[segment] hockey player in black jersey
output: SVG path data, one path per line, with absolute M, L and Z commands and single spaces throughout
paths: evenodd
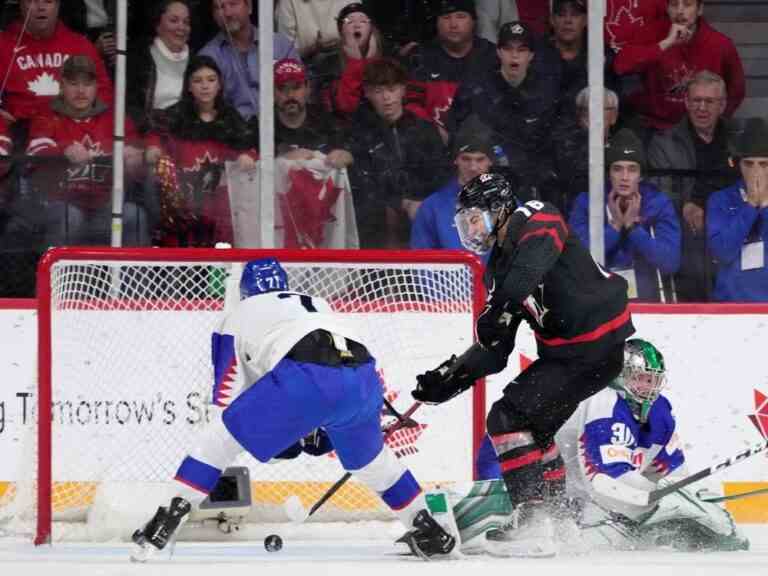
M 504 389 L 503 396 L 494 403 L 487 417 L 487 427 L 515 513 L 512 525 L 487 533 L 487 551 L 501 556 L 550 556 L 556 553 L 551 518 L 564 491 L 565 468 L 553 437 L 582 401 L 607 386 L 622 370 L 624 341 L 634 332 L 627 301 L 627 285 L 624 279 L 603 270 L 576 237 L 571 234 L 561 214 L 551 204 L 537 201 L 519 202 L 511 181 L 500 174 L 490 173 L 477 176 L 460 190 L 455 221 L 464 247 L 477 253 L 491 252 L 484 280 L 488 291 L 486 304 L 476 323 L 477 342 L 458 358 L 454 356 L 436 369 L 418 376 L 414 399 L 439 404 L 470 388 L 477 379 L 503 370 L 514 345 L 517 328 L 522 320 L 527 320 L 537 339 L 538 358 Z

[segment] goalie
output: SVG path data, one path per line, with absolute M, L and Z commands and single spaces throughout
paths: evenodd
M 637 491 L 650 493 L 668 481 L 667 477 L 682 469 L 684 456 L 678 437 L 671 403 L 661 392 L 667 382 L 663 354 L 650 342 L 640 339 L 631 339 L 625 345 L 624 364 L 620 376 L 607 388 L 581 403 L 578 409 L 557 434 L 556 441 L 566 465 L 568 498 L 559 512 L 556 532 L 566 546 L 634 550 L 666 545 L 681 550 L 739 550 L 749 548 L 748 540 L 740 534 L 727 511 L 719 505 L 706 501 L 701 494 L 684 489 L 664 497 L 658 504 L 644 507 L 633 504 Z M 456 506 L 455 512 L 463 550 L 469 551 L 483 547 L 482 534 L 500 525 L 512 510 L 501 494 L 504 485 L 497 480 L 486 486 L 479 482 Z M 501 475 L 493 454 L 481 451 L 478 460 L 478 470 L 484 470 L 487 479 Z M 473 509 L 484 513 L 467 514 Z
M 380 425 L 383 391 L 373 358 L 362 343 L 353 320 L 335 314 L 324 299 L 289 291 L 287 273 L 273 257 L 247 262 L 240 283 L 241 301 L 227 314 L 211 339 L 214 370 L 213 403 L 223 408 L 197 444 L 182 461 L 175 475 L 179 489 L 168 506 L 160 506 L 153 518 L 133 534 L 135 548 L 131 557 L 138 562 L 166 546 L 189 516 L 192 506 L 200 502 L 213 490 L 226 466 L 245 450 L 262 463 L 277 457 L 290 457 L 331 447 L 327 441 L 307 441 L 308 435 L 320 428 L 327 436 L 344 468 L 377 493 L 409 530 L 401 539 L 419 557 L 449 554 L 456 542 L 428 513 L 424 493 L 415 478 L 384 442 Z

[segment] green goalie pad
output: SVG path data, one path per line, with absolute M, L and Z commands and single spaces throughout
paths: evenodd
M 591 549 L 632 550 L 668 547 L 684 551 L 731 551 L 749 549 L 749 542 L 734 523 L 728 511 L 721 506 L 706 502 L 691 491 L 682 490 L 663 499 L 658 507 L 639 522 L 605 510 L 593 502 L 588 502 L 579 507 L 572 508 L 573 519 L 578 527 L 580 550 Z M 458 540 L 462 553 L 484 551 L 485 533 L 491 529 L 500 528 L 512 520 L 512 508 L 503 480 L 498 479 L 453 485 L 448 490 L 434 490 L 427 493 L 427 504 L 435 519 Z M 570 544 L 573 544 L 573 534 L 569 534 Z

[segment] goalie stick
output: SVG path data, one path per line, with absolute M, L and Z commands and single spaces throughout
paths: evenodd
M 718 472 L 754 455 L 765 451 L 768 447 L 768 440 L 764 440 L 761 444 L 757 444 L 722 461 L 667 486 L 653 491 L 648 494 L 647 504 L 652 504 L 664 497 L 682 488 Z
M 296 523 L 302 523 L 314 514 L 351 478 L 352 474 L 348 471 L 331 486 L 311 507 L 308 511 L 305 510 L 297 496 L 292 496 L 285 501 L 285 510 L 290 519 Z M 414 402 L 404 413 L 400 414 L 393 408 L 389 402 L 385 400 L 387 407 L 397 419 L 396 421 L 384 428 L 383 432 L 385 441 L 396 431 L 406 427 L 410 427 L 417 424 L 411 417 L 414 412 L 423 404 L 418 401 Z
M 653 505 L 661 499 L 689 485 L 735 464 L 751 456 L 766 451 L 768 447 L 768 440 L 764 440 L 761 444 L 755 445 L 724 460 L 673 483 L 649 492 L 618 481 L 605 474 L 599 473 L 592 479 L 592 485 L 597 493 L 639 506 L 646 506 Z
M 768 488 L 761 488 L 740 493 L 706 498 L 702 498 L 702 501 L 710 503 L 717 503 L 736 500 L 764 494 L 768 494 Z

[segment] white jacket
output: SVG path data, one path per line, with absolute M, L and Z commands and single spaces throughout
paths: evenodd
M 339 40 L 339 35 L 336 18 L 341 9 L 356 0 L 280 0 L 276 12 L 278 30 L 294 40 L 299 52 L 303 57 L 309 52 L 313 51 L 318 40 L 318 32 L 322 43 L 328 43 L 333 40 Z

